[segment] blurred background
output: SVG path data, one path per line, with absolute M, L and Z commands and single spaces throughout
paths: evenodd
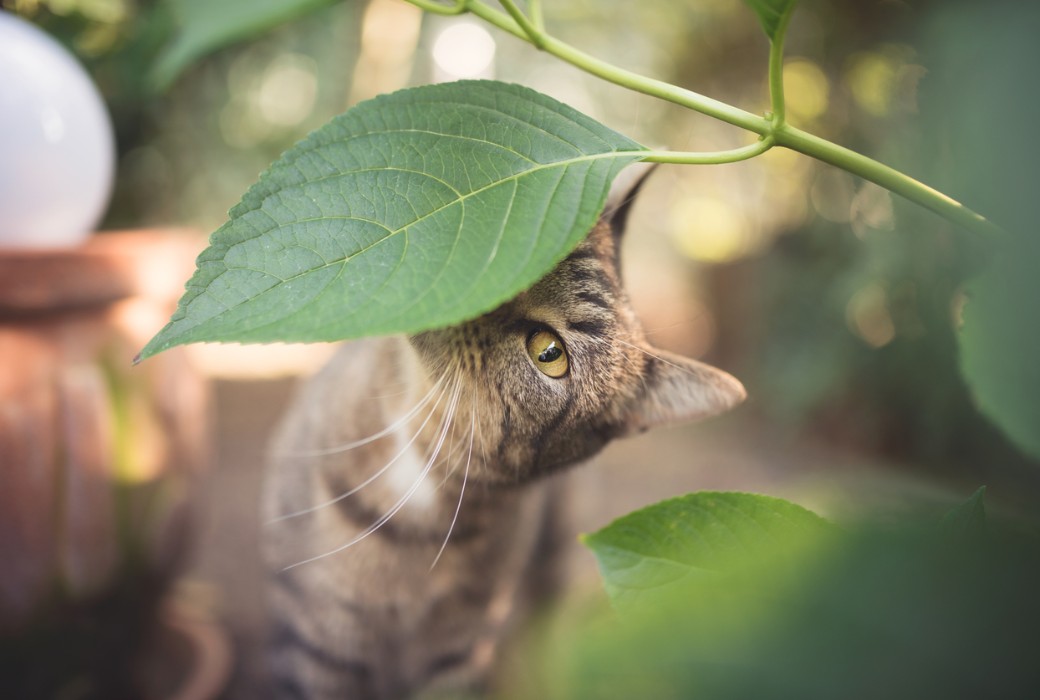
M 914 504 L 939 511 L 987 483 L 989 501 L 1011 513 L 1035 508 L 1040 471 L 977 408 L 960 375 L 956 334 L 968 282 L 986 259 L 973 236 L 869 183 L 795 153 L 777 149 L 749 162 L 721 166 L 660 166 L 640 196 L 622 256 L 628 288 L 654 344 L 724 367 L 745 382 L 750 399 L 737 411 L 707 423 L 655 433 L 615 445 L 577 473 L 576 532 L 594 529 L 630 510 L 689 490 L 734 489 L 784 496 L 826 515 L 887 517 Z M 197 250 L 263 169 L 296 140 L 362 99 L 413 85 L 477 76 L 517 82 L 554 96 L 648 146 L 704 152 L 749 144 L 750 135 L 711 119 L 605 84 L 473 19 L 426 16 L 401 0 L 283 3 L 260 1 L 236 18 L 206 15 L 206 3 L 132 0 L 3 0 L 2 6 L 49 32 L 81 60 L 101 91 L 114 123 L 118 156 L 113 196 L 100 230 L 177 228 Z M 1039 53 L 1026 28 L 1040 26 L 1038 12 L 1022 3 L 876 0 L 865 2 L 818 0 L 800 5 L 790 28 L 784 72 L 791 123 L 905 171 L 1009 226 L 1022 222 L 1025 186 L 1036 182 L 1031 122 L 1039 103 L 1031 84 Z M 197 346 L 186 353 L 210 385 L 212 458 L 191 480 L 190 539 L 177 569 L 177 594 L 221 633 L 229 660 L 220 698 L 264 697 L 257 499 L 267 437 L 299 378 L 315 370 L 332 349 L 324 346 Z M 760 114 L 769 108 L 765 73 L 769 44 L 742 0 L 555 0 L 544 7 L 551 32 L 594 55 Z M 594 591 L 597 585 L 592 557 L 575 546 L 574 587 Z M 96 687 L 72 683 L 56 688 L 55 698 L 96 697 Z

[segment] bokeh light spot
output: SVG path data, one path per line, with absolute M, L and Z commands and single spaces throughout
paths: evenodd
M 312 58 L 296 53 L 284 53 L 274 60 L 268 67 L 264 74 L 257 99 L 259 109 L 263 117 L 269 122 L 277 126 L 289 127 L 298 125 L 311 114 L 317 95 L 317 67 Z
M 473 78 L 486 76 L 491 67 L 495 55 L 496 47 L 494 39 L 482 26 L 467 21 L 451 24 L 441 31 L 433 45 L 433 58 L 438 68 L 449 76 L 456 78 Z
M 861 289 L 851 298 L 846 307 L 846 320 L 851 331 L 870 346 L 880 348 L 891 342 L 896 337 L 896 328 L 888 308 L 888 296 L 884 287 L 876 282 L 872 282 Z
M 783 74 L 788 111 L 797 119 L 805 121 L 812 121 L 823 115 L 828 108 L 830 88 L 829 81 L 821 68 L 814 62 L 804 59 L 792 59 L 784 64 Z
M 750 248 L 747 222 L 741 213 L 731 204 L 720 199 L 707 197 L 688 197 L 679 200 L 673 206 L 671 214 L 672 220 L 670 228 L 676 246 L 682 254 L 695 260 L 717 263 L 735 260 L 749 252 Z

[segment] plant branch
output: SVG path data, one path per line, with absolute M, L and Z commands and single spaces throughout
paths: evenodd
M 1004 236 L 1004 230 L 981 215 L 939 191 L 895 169 L 854 151 L 788 125 L 783 125 L 774 132 L 776 144 L 805 154 L 859 176 L 928 209 L 974 233 L 990 238 Z
M 746 153 L 753 157 L 775 145 L 788 148 L 836 166 L 896 193 L 983 237 L 1003 234 L 1002 229 L 962 204 L 917 180 L 875 160 L 786 124 L 782 79 L 783 38 L 791 13 L 784 16 L 770 53 L 770 89 L 773 113 L 770 118 L 762 117 L 687 89 L 624 69 L 592 56 L 552 36 L 526 19 L 512 0 L 501 0 L 507 11 L 511 6 L 514 15 L 499 11 L 478 0 L 456 0 L 455 5 L 450 7 L 433 2 L 439 14 L 455 14 L 468 11 L 489 23 L 592 75 L 617 85 L 682 106 L 760 135 L 764 139 L 751 146 L 713 154 L 670 154 L 666 152 L 651 152 L 662 162 L 732 162 L 743 158 L 733 156 Z M 433 0 L 406 0 L 424 9 Z M 704 160 L 718 157 L 723 160 Z
M 501 4 L 516 23 L 523 31 L 527 40 L 540 50 L 544 48 L 544 43 L 545 33 L 537 27 L 526 17 L 513 0 L 500 0 Z
M 543 17 L 540 0 L 528 0 L 527 6 L 529 15 L 534 26 L 541 32 L 545 31 L 544 17 Z
M 731 124 L 765 136 L 771 129 L 770 121 L 751 113 L 692 91 L 621 68 L 585 53 L 543 32 L 539 34 L 543 43 L 542 50 L 586 72 L 623 87 L 681 105 Z M 529 42 L 527 34 L 509 15 L 494 9 L 477 0 L 469 0 L 468 9 L 474 14 L 497 27 Z

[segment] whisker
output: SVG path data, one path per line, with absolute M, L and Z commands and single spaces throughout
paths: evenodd
M 443 380 L 443 376 L 433 384 L 428 393 L 410 410 L 385 428 L 374 434 L 361 439 L 333 447 L 296 452 L 283 456 L 306 457 L 318 457 L 327 456 L 344 452 L 369 444 L 394 432 L 416 415 L 431 399 Z
M 482 423 L 476 421 L 475 425 L 480 434 L 479 442 L 482 458 L 482 464 L 485 476 L 489 468 L 489 462 L 486 451 L 484 435 Z M 471 415 L 471 417 L 475 417 L 475 410 Z
M 693 376 L 697 376 L 694 372 L 688 368 L 665 359 L 645 349 L 632 344 L 618 338 L 615 338 L 616 342 L 629 347 L 643 353 L 648 356 L 658 361 L 682 371 Z
M 423 431 L 435 413 L 441 401 L 447 393 L 447 387 L 438 397 L 436 402 L 418 429 L 401 450 L 382 467 L 362 482 L 345 492 L 327 501 L 293 512 L 281 515 L 268 521 L 269 525 L 311 513 L 339 502 L 364 488 L 382 475 L 401 457 L 407 452 L 418 437 Z
M 680 319 L 672 323 L 643 328 L 643 332 L 648 336 L 652 336 L 681 326 L 688 326 L 707 315 L 705 310 L 700 312 Z
M 444 540 L 438 552 L 430 566 L 430 572 L 435 567 L 442 555 L 447 545 L 456 523 L 460 512 L 467 482 L 473 445 L 475 415 L 471 410 L 471 418 L 469 446 L 460 492 L 455 511 Z
M 455 459 L 454 451 L 449 444 L 449 452 L 444 460 L 446 464 L 451 464 L 445 470 L 444 475 L 435 489 L 441 490 L 455 472 L 457 468 L 462 462 L 462 456 L 466 453 L 467 449 L 465 443 L 472 440 L 472 432 L 470 429 L 465 437 L 461 439 L 459 459 Z
M 322 554 L 314 556 L 284 567 L 282 572 L 316 561 L 343 551 L 365 539 L 393 517 L 410 499 L 426 477 L 439 454 L 440 450 L 447 435 L 453 413 L 457 405 L 460 386 L 460 380 L 456 378 L 451 400 L 436 444 L 429 459 L 421 472 L 407 492 L 385 513 L 374 523 L 348 542 Z

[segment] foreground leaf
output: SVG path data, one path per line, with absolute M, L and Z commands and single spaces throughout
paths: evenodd
M 786 568 L 762 551 L 746 557 L 742 570 L 707 577 L 675 595 L 662 595 L 634 614 L 577 615 L 568 633 L 552 632 L 538 648 L 544 662 L 526 665 L 510 684 L 525 683 L 507 699 L 582 700 L 683 700 L 703 698 L 714 700 L 918 700 L 922 698 L 1034 698 L 1040 675 L 1035 652 L 1040 613 L 1040 547 L 1032 535 L 995 528 L 985 541 L 968 538 L 953 545 L 945 532 L 919 528 L 920 517 L 933 515 L 928 509 L 903 522 L 887 517 L 883 525 L 849 523 L 829 531 L 824 538 L 783 558 Z
M 827 522 L 806 509 L 781 499 L 746 493 L 700 492 L 664 501 L 624 516 L 601 530 L 582 538 L 596 556 L 608 593 L 614 603 L 626 606 L 654 600 L 701 578 L 738 569 L 764 553 L 774 553 L 831 530 Z
M 756 13 L 765 32 L 771 41 L 775 41 L 785 16 L 792 12 L 797 0 L 745 0 L 746 4 Z
M 143 358 L 178 344 L 205 341 L 239 342 L 326 341 L 369 335 L 419 331 L 456 323 L 494 308 L 536 282 L 585 237 L 597 219 L 613 178 L 623 166 L 642 157 L 643 147 L 553 99 L 523 87 L 488 81 L 470 81 L 402 90 L 361 104 L 322 127 L 282 156 L 230 212 L 230 220 L 214 234 L 170 322 L 142 351 Z

